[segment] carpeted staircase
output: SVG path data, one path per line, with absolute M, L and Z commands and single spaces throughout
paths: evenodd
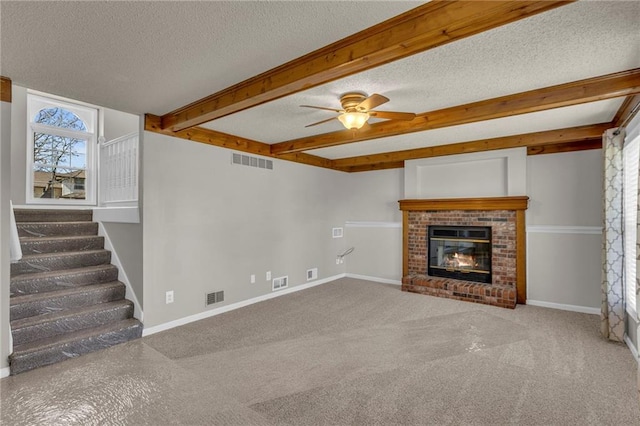
M 15 209 L 15 216 L 23 254 L 22 260 L 11 265 L 10 302 L 10 316 L 14 349 L 9 358 L 12 375 L 135 339 L 141 336 L 142 324 L 133 317 L 133 303 L 125 298 L 125 285 L 118 281 L 118 269 L 110 263 L 112 254 L 104 248 L 104 238 L 98 235 L 98 224 L 92 221 L 92 210 L 45 210 Z

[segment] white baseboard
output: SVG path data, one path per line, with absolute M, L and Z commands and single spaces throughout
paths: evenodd
M 10 369 L 9 367 L 5 367 L 0 369 L 0 379 L 7 377 L 10 375 Z
M 526 302 L 527 305 L 537 306 L 542 307 L 562 310 L 583 313 L 596 315 L 600 315 L 601 312 L 599 308 L 586 307 L 574 305 L 561 304 L 549 302 L 532 300 L 528 299 Z
M 629 337 L 625 333 L 624 338 L 624 340 L 626 344 L 630 350 L 634 358 L 639 365 L 640 363 L 640 359 L 638 351 Z
M 176 320 L 165 323 L 155 326 L 143 329 L 142 337 L 145 337 L 159 332 L 164 331 L 193 322 L 204 319 L 267 300 L 310 288 L 316 286 L 334 281 L 341 278 L 343 278 L 347 275 L 343 273 L 326 278 L 310 282 L 260 296 L 206 311 Z
M 124 283 L 126 288 L 125 298 L 133 302 L 134 306 L 134 317 L 138 319 L 140 322 L 144 322 L 144 315 L 139 302 L 129 280 L 125 270 L 122 265 L 115 249 L 112 244 L 107 232 L 102 222 L 99 222 L 99 235 L 105 237 L 104 248 L 111 252 L 111 263 L 117 267 L 118 267 L 118 280 Z
M 397 285 L 401 285 L 402 283 L 401 281 L 397 280 L 388 279 L 362 275 L 356 274 L 347 273 L 345 276 L 349 278 L 359 279 L 376 282 Z

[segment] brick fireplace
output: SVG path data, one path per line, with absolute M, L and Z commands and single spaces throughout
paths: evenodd
M 400 200 L 400 208 L 403 212 L 403 267 L 402 290 L 412 292 L 509 308 L 515 308 L 516 303 L 526 304 L 525 212 L 528 202 L 528 196 L 514 197 Z M 482 283 L 449 278 L 429 276 L 427 272 L 428 254 L 428 227 L 435 226 L 491 227 L 491 266 L 492 274 L 490 283 Z

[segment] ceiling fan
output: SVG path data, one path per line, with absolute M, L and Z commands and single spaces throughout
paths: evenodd
M 350 92 L 340 96 L 340 102 L 343 109 L 338 109 L 306 105 L 301 105 L 301 107 L 318 109 L 332 111 L 339 113 L 340 115 L 314 123 L 310 124 L 304 127 L 311 127 L 337 119 L 343 124 L 345 128 L 354 130 L 362 128 L 370 117 L 392 120 L 413 120 L 417 115 L 413 113 L 385 111 L 374 111 L 373 109 L 389 101 L 387 97 L 377 94 L 373 94 L 367 97 L 365 94 L 358 92 Z

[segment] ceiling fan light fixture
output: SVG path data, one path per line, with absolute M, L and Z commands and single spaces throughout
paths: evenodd
M 346 129 L 360 129 L 366 123 L 370 116 L 368 112 L 346 112 L 339 115 L 338 118 L 343 125 Z

